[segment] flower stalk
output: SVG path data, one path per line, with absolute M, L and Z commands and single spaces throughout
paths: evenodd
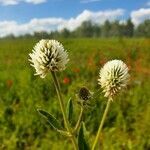
M 103 127 L 107 114 L 112 100 L 110 98 L 107 102 L 107 103 L 103 116 L 101 121 L 99 127 L 97 134 L 92 147 L 92 150 L 95 150 L 96 145 L 100 137 L 101 131 Z
M 79 129 L 82 118 L 83 114 L 83 110 L 84 110 L 82 106 L 81 107 L 80 112 L 78 120 L 76 124 L 73 132 L 76 133 L 78 130 Z
M 62 113 L 64 121 L 65 126 L 70 135 L 71 135 L 70 138 L 73 144 L 75 150 L 78 150 L 78 148 L 75 137 L 73 134 L 68 121 L 66 115 L 65 111 L 65 107 L 63 101 L 60 89 L 60 84 L 59 83 L 56 75 L 55 72 L 51 71 L 51 72 L 53 79 L 56 90 L 58 97 Z

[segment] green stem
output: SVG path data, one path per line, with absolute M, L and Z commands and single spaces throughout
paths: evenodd
M 70 133 L 71 137 L 70 137 L 73 144 L 75 150 L 78 150 L 78 148 L 75 137 L 72 133 L 71 129 L 69 125 L 69 123 L 66 116 L 65 112 L 65 108 L 62 97 L 60 89 L 60 85 L 57 79 L 57 77 L 55 73 L 56 72 L 51 71 L 51 72 L 53 79 L 56 90 L 58 97 L 62 113 L 64 121 L 65 126 L 68 132 Z
M 82 118 L 83 112 L 83 107 L 81 105 L 81 108 L 78 120 L 76 124 L 73 132 L 75 133 L 78 129 L 79 129 Z
M 92 150 L 95 150 L 96 145 L 100 137 L 101 131 L 104 124 L 104 122 L 106 118 L 109 108 L 111 101 L 111 99 L 109 99 L 106 106 L 102 119 L 100 125 L 95 139 L 92 147 Z

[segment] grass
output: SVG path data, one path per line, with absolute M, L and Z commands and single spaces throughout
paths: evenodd
M 150 62 L 150 44 L 150 39 L 60 39 L 64 46 L 69 52 L 70 61 L 66 70 L 58 74 L 61 84 L 65 104 L 70 97 L 76 99 L 75 95 L 81 86 L 86 86 L 93 92 L 97 93 L 93 100 L 94 107 L 87 109 L 84 113 L 84 117 L 87 129 L 89 132 L 89 142 L 93 141 L 95 135 L 98 127 L 99 121 L 102 115 L 106 102 L 106 100 L 103 95 L 97 82 L 99 71 L 105 62 L 112 59 L 122 59 L 130 68 L 131 79 L 127 89 L 122 92 L 116 99 L 111 106 L 109 114 L 105 123 L 101 138 L 101 147 L 105 150 L 150 150 L 150 91 L 149 93 L 150 86 Z M 29 65 L 28 56 L 37 40 L 38 39 L 16 39 L 12 40 L 0 40 L 0 128 L 1 132 L 0 137 L 0 149 L 5 150 L 9 149 L 10 150 L 27 150 L 47 150 L 51 147 L 52 150 L 71 149 L 71 143 L 53 130 L 37 112 L 35 108 L 40 108 L 45 109 L 52 113 L 62 122 L 62 119 L 55 90 L 50 75 L 44 79 L 34 76 L 34 69 Z M 78 115 L 74 114 L 74 119 L 72 123 L 74 125 Z M 74 100 L 74 103 L 76 112 L 78 112 L 78 106 Z

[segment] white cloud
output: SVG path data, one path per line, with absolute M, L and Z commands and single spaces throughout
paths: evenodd
M 124 14 L 124 10 L 120 9 L 115 9 L 117 10 L 111 10 L 94 12 L 86 10 L 85 10 L 80 14 L 77 17 L 68 19 L 58 18 L 53 18 L 33 19 L 26 23 L 22 24 L 20 24 L 15 21 L 0 21 L 0 37 L 3 37 L 10 34 L 14 34 L 15 36 L 27 34 L 25 33 L 28 33 L 32 34 L 36 31 L 45 31 L 49 32 L 55 30 L 60 30 L 64 28 L 66 28 L 72 31 L 73 30 L 80 26 L 83 21 L 91 20 L 94 24 L 95 23 L 101 24 L 105 22 L 104 21 L 108 20 L 112 21 L 116 19 Z
M 9 5 L 16 5 L 22 2 L 36 4 L 38 4 L 46 2 L 48 0 L 0 0 L 0 4 L 2 5 L 6 5 L 4 6 Z
M 140 8 L 142 9 L 132 11 L 131 14 L 131 18 L 133 23 L 136 25 L 140 24 L 142 22 L 147 19 L 150 19 L 150 8 Z
M 24 24 L 18 24 L 17 22 L 13 21 L 6 21 L 0 22 L 0 37 L 3 37 L 10 34 L 14 34 L 15 36 L 27 34 L 26 33 L 32 34 L 36 31 L 45 31 L 49 32 L 53 30 L 56 30 L 58 25 L 63 24 L 64 22 L 64 20 L 60 18 L 45 18 L 43 19 L 33 19 L 29 22 Z
M 46 0 L 25 0 L 25 2 L 29 3 L 38 4 L 46 2 Z
M 14 5 L 18 4 L 18 1 L 16 0 L 0 0 L 0 4 L 3 5 Z
M 81 0 L 80 3 L 88 3 L 102 1 L 100 0 Z
M 72 31 L 73 30 L 81 25 L 81 23 L 85 21 L 90 20 L 94 23 L 102 24 L 103 23 L 107 20 L 110 20 L 111 21 L 116 19 L 124 14 L 124 10 L 122 9 L 117 9 L 115 10 L 110 10 L 102 11 L 94 12 L 86 10 L 85 10 L 75 18 L 72 18 L 67 21 L 63 24 L 59 26 L 59 29 L 66 28 Z

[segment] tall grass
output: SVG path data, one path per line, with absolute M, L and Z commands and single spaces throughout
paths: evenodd
M 86 110 L 84 117 L 86 121 L 86 125 L 91 141 L 93 140 L 98 127 L 100 116 L 101 118 L 106 101 L 101 93 L 100 88 L 97 82 L 99 70 L 107 60 L 116 58 L 121 59 L 130 67 L 131 80 L 127 90 L 120 94 L 118 98 L 114 102 L 107 120 L 104 125 L 104 134 L 102 131 L 101 143 L 100 143 L 104 150 L 150 150 L 150 91 L 149 93 L 150 86 L 150 62 L 150 44 L 150 39 L 59 39 L 69 52 L 70 61 L 66 70 L 59 75 L 64 96 L 75 98 L 75 94 L 80 86 L 85 85 L 90 89 L 94 89 L 93 92 L 98 93 L 94 100 L 95 106 Z M 70 141 L 65 141 L 63 137 L 52 131 L 48 124 L 46 125 L 43 124 L 44 120 L 36 113 L 36 108 L 43 108 L 54 114 L 61 119 L 61 115 L 57 109 L 58 101 L 52 84 L 48 84 L 53 81 L 50 76 L 43 80 L 33 75 L 35 71 L 30 66 L 28 60 L 28 53 L 31 52 L 33 46 L 39 40 L 35 39 L 17 39 L 15 40 L 0 40 L 0 131 L 0 149 L 26 149 L 47 150 L 51 147 L 52 150 L 71 149 Z M 77 107 L 75 111 L 79 111 Z

